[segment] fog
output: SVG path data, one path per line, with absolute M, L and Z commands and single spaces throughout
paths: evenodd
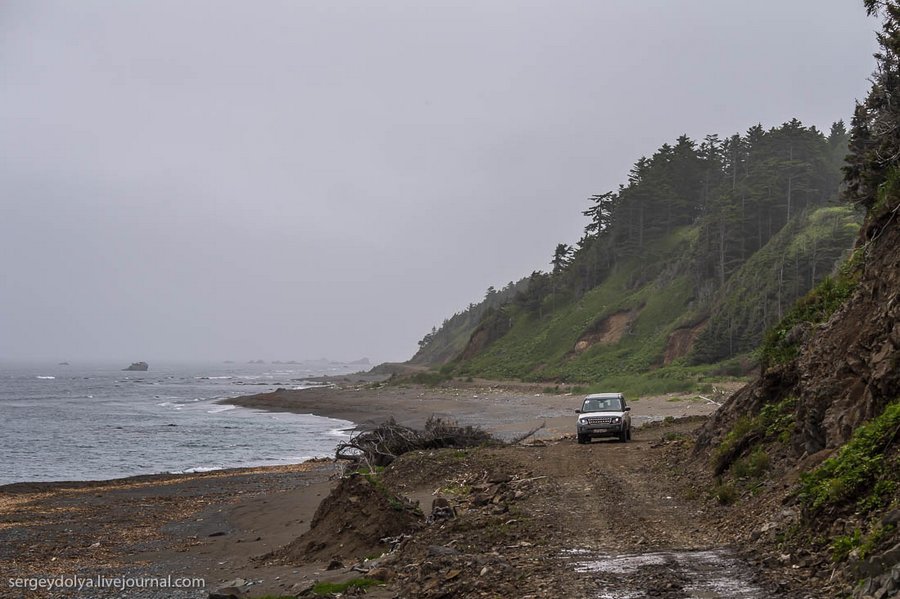
M 494 287 L 547 268 L 556 243 L 578 241 L 589 195 L 616 188 L 634 161 L 679 136 L 740 133 L 757 123 L 772 127 L 796 117 L 827 132 L 832 121 L 848 118 L 869 85 L 876 24 L 854 0 L 497 2 L 171 1 L 6 1 L 0 4 L 0 360 L 283 360 L 308 358 L 406 360 L 426 331 Z

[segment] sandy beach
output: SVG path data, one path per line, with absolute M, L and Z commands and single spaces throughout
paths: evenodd
M 295 390 L 285 390 L 226 400 L 221 402 L 249 408 L 311 414 L 353 421 L 360 428 L 372 427 L 390 418 L 406 426 L 421 428 L 427 419 L 432 416 L 454 420 L 460 424 L 480 426 L 502 438 L 507 438 L 543 425 L 538 438 L 554 438 L 573 433 L 574 410 L 581 406 L 582 394 L 574 394 L 561 387 L 560 392 L 546 393 L 546 385 L 510 382 L 477 381 L 470 383 L 458 382 L 438 387 L 360 383 L 349 377 L 333 379 L 332 386 Z M 716 394 L 704 399 L 695 394 L 677 394 L 629 399 L 635 426 L 663 418 L 711 414 L 725 395 L 741 385 L 729 382 Z
M 347 572 L 328 572 L 324 563 L 282 565 L 267 563 L 259 558 L 304 534 L 320 501 L 334 488 L 338 466 L 327 460 L 288 466 L 228 470 L 198 474 L 144 476 L 102 482 L 21 483 L 0 487 L 0 597 L 45 596 L 130 596 L 119 593 L 70 595 L 9 588 L 9 578 L 64 575 L 155 576 L 176 575 L 203 577 L 207 585 L 204 591 L 137 592 L 140 597 L 205 597 L 207 592 L 237 578 L 251 583 L 254 594 L 296 592 L 316 581 L 338 579 Z M 314 414 L 350 420 L 365 429 L 393 416 L 400 423 L 419 428 L 431 416 L 453 419 L 464 425 L 479 425 L 501 437 L 509 437 L 545 424 L 537 436 L 546 440 L 571 434 L 573 411 L 580 403 L 580 395 L 542 393 L 535 385 L 466 384 L 437 388 L 350 383 L 296 391 L 283 391 L 240 398 L 227 402 L 249 408 Z M 632 401 L 635 425 L 672 416 L 709 414 L 717 404 L 691 396 L 668 396 Z

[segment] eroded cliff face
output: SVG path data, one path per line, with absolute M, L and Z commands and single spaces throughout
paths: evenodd
M 790 397 L 797 398 L 794 427 L 790 444 L 798 457 L 843 445 L 859 425 L 881 413 L 888 403 L 900 397 L 900 219 L 897 207 L 864 226 L 857 247 L 861 271 L 858 284 L 850 297 L 824 324 L 795 327 L 792 334 L 800 339 L 799 355 L 791 362 L 767 368 L 758 379 L 734 395 L 702 429 L 697 446 L 700 451 L 717 444 L 732 428 L 738 418 L 757 414 L 764 405 L 780 402 Z
M 900 396 L 900 200 L 895 200 L 863 227 L 849 270 L 853 282 L 833 305 L 841 304 L 824 322 L 816 324 L 815 312 L 796 307 L 797 314 L 813 316 L 808 320 L 788 317 L 773 333 L 783 351 L 770 354 L 779 358 L 754 381 L 732 396 L 701 429 L 695 446 L 694 465 L 720 487 L 730 489 L 746 543 L 758 546 L 765 554 L 783 557 L 795 567 L 810 566 L 812 570 L 828 573 L 828 584 L 834 593 L 862 598 L 895 596 L 900 590 L 900 454 L 900 424 L 897 407 Z M 823 297 L 809 297 L 810 306 L 824 305 Z M 756 473 L 747 465 L 758 464 Z
M 900 397 L 900 225 L 895 209 L 864 229 L 860 247 L 865 252 L 863 271 L 859 285 L 852 297 L 823 327 L 812 335 L 796 362 L 798 377 L 795 393 L 800 400 L 797 414 L 798 434 L 794 448 L 810 453 L 839 446 L 847 441 L 856 427 L 881 413 L 888 403 Z

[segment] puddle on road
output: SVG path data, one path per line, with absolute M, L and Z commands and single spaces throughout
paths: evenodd
M 724 549 L 700 551 L 666 551 L 631 554 L 606 554 L 585 550 L 572 550 L 564 553 L 564 558 L 571 563 L 577 572 L 590 574 L 597 584 L 597 599 L 641 599 L 649 597 L 704 599 L 766 599 L 776 596 L 753 583 L 753 574 L 747 565 L 732 553 Z

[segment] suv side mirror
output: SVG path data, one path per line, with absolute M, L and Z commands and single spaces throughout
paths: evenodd
M 631 407 L 630 406 L 626 406 L 624 409 L 624 411 L 630 411 L 631 409 Z
M 577 414 L 581 414 L 582 412 L 582 410 L 580 409 L 576 409 L 575 412 Z

